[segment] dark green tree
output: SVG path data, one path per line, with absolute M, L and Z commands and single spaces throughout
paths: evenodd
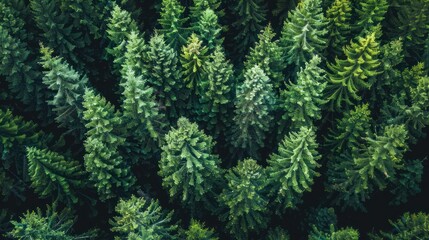
M 279 213 L 287 208 L 295 208 L 298 203 L 301 202 L 301 196 L 306 191 L 311 191 L 311 186 L 314 182 L 314 178 L 320 175 L 316 170 L 321 165 L 317 162 L 321 157 L 317 151 L 318 145 L 316 142 L 316 136 L 314 130 L 311 128 L 303 127 L 297 132 L 291 132 L 290 135 L 285 137 L 282 143 L 279 144 L 278 150 L 278 154 L 272 154 L 268 160 L 267 174 L 270 185 L 270 191 L 274 198 L 276 203 L 280 206 Z
M 208 53 L 213 53 L 217 47 L 223 47 L 223 40 L 224 40 L 221 36 L 222 28 L 218 22 L 218 17 L 212 9 L 209 8 L 203 11 L 198 21 L 193 28 L 196 33 L 208 50 Z
M 165 37 L 166 42 L 174 49 L 176 50 L 180 49 L 181 46 L 185 44 L 188 36 L 188 29 L 186 29 L 185 24 L 188 19 L 183 16 L 185 9 L 178 0 L 162 0 L 161 6 L 160 17 L 158 20 L 158 22 L 161 27 L 160 31 Z
M 329 9 L 327 10 L 326 15 L 327 20 L 329 23 L 328 27 L 329 29 L 329 35 L 328 49 L 333 52 L 329 55 L 333 57 L 341 55 L 343 54 L 342 48 L 347 44 L 350 32 L 351 32 L 351 27 L 350 25 L 352 17 L 352 4 L 351 0 L 335 0 Z
M 222 182 L 222 171 L 220 167 L 220 160 L 218 156 L 213 154 L 214 142 L 210 136 L 205 135 L 203 131 L 199 130 L 197 124 L 189 122 L 190 121 L 182 116 L 177 123 L 177 128 L 172 128 L 165 137 L 165 144 L 162 148 L 162 152 L 161 159 L 159 163 L 159 176 L 162 177 L 163 185 L 168 190 L 171 197 L 178 198 L 186 207 L 190 209 L 192 214 L 196 214 L 199 206 L 203 206 L 209 210 L 213 210 L 214 198 L 218 188 Z
M 267 234 L 266 240 L 290 240 L 290 237 L 287 231 L 279 227 L 275 227 L 277 228 L 271 229 L 269 230 Z
M 276 97 L 271 83 L 269 82 L 270 80 L 259 66 L 256 65 L 244 73 L 245 81 L 238 87 L 236 96 L 235 105 L 234 127 L 230 142 L 236 147 L 243 150 L 246 154 L 254 157 L 258 156 L 258 150 L 265 145 L 264 144 L 265 134 L 269 131 L 273 117 L 271 114 L 275 107 L 276 101 Z
M 211 9 L 215 14 L 218 17 L 222 17 L 226 14 L 225 13 L 223 9 L 221 9 L 222 0 L 192 0 L 193 4 L 193 5 L 189 7 L 190 13 L 190 18 L 192 23 L 194 23 L 198 21 L 207 9 Z
M 206 228 L 204 224 L 197 221 L 193 219 L 192 218 L 190 224 L 188 228 L 184 233 L 184 239 L 189 240 L 217 240 L 219 239 L 216 235 L 213 229 L 207 228 Z
M 390 191 L 394 197 L 390 203 L 394 205 L 398 205 L 407 202 L 410 197 L 415 195 L 421 192 L 421 188 L 420 186 L 422 182 L 422 178 L 424 167 L 422 161 L 418 160 L 413 160 L 409 161 L 406 161 L 403 168 L 399 170 L 396 178 L 392 184 Z
M 159 204 L 157 200 L 143 198 L 132 195 L 129 200 L 120 199 L 115 208 L 117 216 L 115 216 L 109 221 L 112 226 L 111 231 L 116 233 L 120 236 L 114 239 L 145 240 L 153 240 L 164 239 L 168 240 L 173 239 L 177 239 L 176 234 L 178 226 L 172 222 L 172 218 L 173 212 L 164 211 Z
M 266 191 L 266 174 L 263 168 L 257 164 L 256 160 L 250 159 L 246 159 L 238 162 L 238 165 L 229 170 L 226 175 L 226 179 L 228 183 L 219 197 L 220 204 L 226 207 L 227 211 L 222 217 L 224 221 L 227 221 L 226 226 L 235 239 L 248 239 L 253 234 L 258 232 L 266 227 L 268 223 L 268 203 L 269 203 L 265 193 Z
M 392 229 L 390 232 L 386 232 L 382 231 L 377 235 L 373 234 L 370 235 L 370 238 L 376 240 L 383 240 L 381 239 L 392 240 L 425 239 L 429 238 L 429 215 L 421 212 L 417 213 L 411 213 L 413 214 L 407 212 L 400 218 L 395 221 L 389 220 Z
M 375 27 L 383 21 L 386 13 L 388 9 L 389 5 L 387 0 L 364 0 L 359 2 L 359 6 L 356 10 L 358 17 L 357 21 L 354 25 L 354 30 L 362 36 L 366 36 L 369 33 L 373 32 Z
M 340 59 L 336 58 L 335 64 L 328 64 L 330 71 L 328 75 L 329 77 L 329 82 L 326 89 L 327 99 L 330 103 L 329 106 L 329 110 L 347 108 L 354 104 L 354 100 L 361 100 L 361 96 L 358 95 L 361 90 L 368 89 L 371 87 L 373 80 L 371 79 L 381 73 L 379 71 L 380 62 L 378 58 L 379 52 L 379 45 L 376 40 L 375 33 L 373 33 L 366 36 L 365 38 L 359 37 L 358 43 L 351 41 L 351 45 L 344 48 L 344 53 L 347 59 Z
M 93 90 L 87 90 L 85 92 L 83 105 L 85 109 L 83 113 L 83 118 L 86 122 L 85 126 L 87 130 L 86 134 L 87 138 L 84 143 L 86 152 L 84 157 L 86 170 L 90 173 L 90 179 L 96 188 L 101 200 L 106 200 L 115 197 L 117 193 L 126 192 L 132 188 L 135 182 L 135 177 L 132 175 L 130 167 L 118 152 L 118 147 L 123 144 L 125 140 L 123 136 L 124 134 L 121 128 L 122 121 L 119 112 L 115 111 L 114 106 L 101 96 L 95 94 Z

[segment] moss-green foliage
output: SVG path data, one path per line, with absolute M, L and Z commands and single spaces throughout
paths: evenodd
M 321 165 L 317 162 L 321 157 L 317 151 L 318 145 L 315 140 L 315 134 L 313 128 L 303 127 L 297 132 L 291 132 L 289 136 L 286 136 L 281 144 L 279 144 L 278 153 L 274 154 L 269 158 L 267 172 L 271 190 L 271 194 L 275 197 L 275 202 L 281 207 L 280 211 L 286 208 L 295 208 L 297 203 L 301 201 L 302 194 L 306 191 L 310 191 L 315 177 L 321 175 L 315 170 Z
M 161 6 L 160 17 L 158 20 L 159 24 L 161 27 L 160 32 L 165 35 L 166 42 L 175 50 L 179 49 L 181 45 L 185 44 L 188 34 L 188 32 L 184 25 L 187 20 L 183 15 L 185 10 L 178 0 L 162 0 Z
M 356 10 L 358 17 L 357 21 L 356 21 L 354 30 L 358 32 L 363 36 L 373 31 L 376 26 L 382 22 L 389 6 L 387 0 L 364 0 L 359 2 L 359 6 Z
M 116 216 L 115 216 L 109 221 L 112 226 L 111 231 L 119 235 L 114 239 L 154 240 L 163 239 L 169 240 L 178 238 L 174 237 L 178 227 L 172 220 L 173 212 L 164 211 L 159 204 L 157 200 L 149 199 L 132 195 L 130 199 L 125 200 L 121 198 L 115 207 Z
M 327 11 L 326 13 L 326 17 L 329 23 L 329 37 L 328 50 L 333 52 L 328 54 L 331 56 L 338 56 L 342 54 L 342 48 L 348 43 L 347 37 L 351 31 L 350 23 L 352 16 L 351 0 L 335 0 Z
M 388 232 L 381 231 L 378 235 L 371 235 L 371 239 L 381 240 L 382 239 L 393 240 L 393 239 L 397 240 L 414 239 L 425 239 L 429 237 L 429 215 L 421 212 L 417 213 L 410 213 L 406 212 L 408 213 L 403 214 L 400 218 L 395 221 L 389 220 L 392 229 Z
M 221 47 L 223 44 L 223 38 L 221 37 L 221 33 L 222 29 L 218 22 L 218 17 L 212 9 L 208 8 L 202 13 L 197 22 L 195 26 L 193 27 L 195 32 L 197 33 L 199 38 L 208 49 L 208 53 L 212 53 L 217 47 Z
M 216 235 L 213 229 L 208 228 L 202 223 L 193 219 L 192 219 L 190 223 L 189 227 L 184 233 L 185 239 L 188 240 L 217 240 L 219 239 Z
M 194 5 L 190 6 L 189 5 L 190 16 L 191 20 L 193 23 L 199 20 L 203 14 L 207 14 L 205 13 L 207 9 L 211 9 L 218 17 L 223 17 L 225 14 L 224 8 L 223 10 L 221 6 L 222 1 L 220 0 L 192 0 Z
M 267 226 L 268 222 L 268 200 L 265 193 L 266 189 L 266 174 L 264 169 L 258 165 L 256 161 L 252 159 L 246 159 L 238 162 L 238 165 L 229 170 L 226 176 L 226 179 L 228 183 L 219 197 L 220 204 L 226 207 L 227 211 L 221 218 L 226 222 L 226 227 L 235 238 L 236 239 L 249 239 L 252 233 L 257 232 Z
M 421 184 L 424 167 L 422 161 L 417 160 L 406 161 L 403 168 L 398 171 L 397 177 L 393 183 L 393 187 L 390 191 L 394 197 L 391 202 L 391 204 L 396 205 L 402 204 L 407 202 L 409 198 L 421 192 Z

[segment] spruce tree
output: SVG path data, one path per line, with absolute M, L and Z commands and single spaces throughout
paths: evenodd
M 390 204 L 394 205 L 398 205 L 408 202 L 409 198 L 421 192 L 421 188 L 420 186 L 422 182 L 422 177 L 424 168 L 423 164 L 421 160 L 412 160 L 410 161 L 406 161 L 403 168 L 398 170 L 398 173 L 396 178 L 389 188 L 394 197 L 390 202 Z
M 236 95 L 235 106 L 234 127 L 230 141 L 235 147 L 242 150 L 247 155 L 254 157 L 258 157 L 258 150 L 264 146 L 265 134 L 269 131 L 273 117 L 271 114 L 275 108 L 276 101 L 276 97 L 271 83 L 269 82 L 270 80 L 259 66 L 256 65 L 244 73 L 245 81 L 238 87 Z
M 121 76 L 122 76 L 120 85 L 122 84 L 124 79 L 127 74 L 129 68 L 134 71 L 137 76 L 147 77 L 147 70 L 145 64 L 147 60 L 147 55 L 148 47 L 145 42 L 143 36 L 138 33 L 140 32 L 130 31 L 132 32 L 128 35 L 126 49 L 124 56 L 124 60 L 121 71 Z
M 292 64 L 297 67 L 301 67 L 312 58 L 312 56 L 316 54 L 320 55 L 327 46 L 326 34 L 329 32 L 325 29 L 328 23 L 324 16 L 321 5 L 321 0 L 305 0 L 300 2 L 295 10 L 290 11 L 288 15 L 288 19 L 284 22 L 281 34 L 280 42 L 280 46 L 284 48 L 284 59 L 288 64 Z
M 80 139 L 82 139 L 84 134 L 84 127 L 82 119 L 83 111 L 83 96 L 86 87 L 89 87 L 88 78 L 84 75 L 82 75 L 76 71 L 62 58 L 57 56 L 57 57 L 52 56 L 53 52 L 52 49 L 41 46 L 41 54 L 42 52 L 41 64 L 45 70 L 43 79 L 43 83 L 53 92 L 53 96 L 47 103 L 53 106 L 53 111 L 56 115 L 55 119 L 59 124 L 60 127 L 65 127 L 76 136 Z
M 328 40 L 329 38 L 328 49 L 333 51 L 329 56 L 338 56 L 342 54 L 342 48 L 346 45 L 348 41 L 348 37 L 351 31 L 350 23 L 352 18 L 352 4 L 351 0 L 335 0 L 331 6 L 326 13 L 326 17 L 329 23 L 328 27 L 329 31 Z
M 221 177 L 222 171 L 220 168 L 220 160 L 218 156 L 213 154 L 214 142 L 211 137 L 206 135 L 203 131 L 199 130 L 197 124 L 189 122 L 190 121 L 182 116 L 177 123 L 177 128 L 172 128 L 165 137 L 165 144 L 162 148 L 161 159 L 159 163 L 159 176 L 162 177 L 162 185 L 168 190 L 171 197 L 178 198 L 186 207 L 190 209 L 193 215 L 197 213 L 197 209 L 201 205 L 209 210 L 213 210 L 214 199 L 216 191 L 222 181 Z
M 278 153 L 271 155 L 268 161 L 267 173 L 270 184 L 271 192 L 275 199 L 275 201 L 280 207 L 279 211 L 285 210 L 287 208 L 295 208 L 297 203 L 301 201 L 302 194 L 306 191 L 310 191 L 315 177 L 321 175 L 315 170 L 321 165 L 317 162 L 321 157 L 317 151 L 318 145 L 315 140 L 316 136 L 313 128 L 303 127 L 297 132 L 291 132 L 290 135 L 285 137 L 282 143 L 279 144 Z
M 218 17 L 222 17 L 226 14 L 225 13 L 223 9 L 219 9 L 221 8 L 222 1 L 220 0 L 193 0 L 193 5 L 189 7 L 191 24 L 197 22 L 206 11 L 207 9 L 211 9 L 215 14 Z
M 93 90 L 85 90 L 83 105 L 85 109 L 83 113 L 83 118 L 86 122 L 85 126 L 87 130 L 86 134 L 87 138 L 84 143 L 86 152 L 84 157 L 86 170 L 90 173 L 90 179 L 96 188 L 102 201 L 115 197 L 117 193 L 121 193 L 126 192 L 131 189 L 135 181 L 135 177 L 132 174 L 129 166 L 118 152 L 118 147 L 123 144 L 125 140 L 123 137 L 124 133 L 121 130 L 121 119 L 119 114 L 107 100 L 99 95 L 96 95 Z
M 326 84 L 326 79 L 325 71 L 318 66 L 321 62 L 321 58 L 316 55 L 309 62 L 305 64 L 305 69 L 302 68 L 298 75 L 296 84 L 291 83 L 286 90 L 282 92 L 281 97 L 282 102 L 281 107 L 285 113 L 283 117 L 285 119 L 290 119 L 292 123 L 292 129 L 298 129 L 303 126 L 309 126 L 313 125 L 315 120 L 319 120 L 321 117 L 321 108 L 325 101 L 323 98 L 323 94 Z
M 267 8 L 263 0 L 238 0 L 232 7 L 233 14 L 235 15 L 236 20 L 232 24 L 234 35 L 233 37 L 234 41 L 233 49 L 237 56 L 237 60 L 241 60 L 247 53 L 248 49 L 257 41 L 257 36 L 263 28 L 265 24 L 266 20 Z
M 365 36 L 367 34 L 372 32 L 376 26 L 382 22 L 389 6 L 388 1 L 386 0 L 364 0 L 359 2 L 359 6 L 356 10 L 358 17 L 357 21 L 354 26 L 354 30 L 358 32 L 361 36 Z
M 115 216 L 109 221 L 112 226 L 111 230 L 119 235 L 116 239 L 130 239 L 141 240 L 145 239 L 149 240 L 166 239 L 177 239 L 175 233 L 179 227 L 172 222 L 172 218 L 173 212 L 164 211 L 159 204 L 157 200 L 143 198 L 132 195 L 129 200 L 120 199 L 115 208 L 117 216 Z
M 69 160 L 57 153 L 45 149 L 41 149 L 33 147 L 26 148 L 28 164 L 28 172 L 31 179 L 31 185 L 39 195 L 40 197 L 44 198 L 52 196 L 55 201 L 59 200 L 68 203 L 77 203 L 78 199 L 76 192 L 78 188 L 81 188 L 85 185 L 82 179 L 86 176 L 81 165 L 76 160 Z
M 212 9 L 209 8 L 203 11 L 198 21 L 193 28 L 196 33 L 208 50 L 208 53 L 213 53 L 217 47 L 223 47 L 223 38 L 221 37 L 221 33 L 222 29 L 218 22 L 218 17 Z
M 353 105 L 355 100 L 360 100 L 359 91 L 370 88 L 373 82 L 372 78 L 380 74 L 379 70 L 380 62 L 378 58 L 379 50 L 379 45 L 375 38 L 375 33 L 371 33 L 364 38 L 359 37 L 358 43 L 351 41 L 351 45 L 344 48 L 344 53 L 347 59 L 336 59 L 335 64 L 328 64 L 330 71 L 328 75 L 329 77 L 329 81 L 326 89 L 327 99 L 330 102 L 329 107 L 330 110 L 336 109 L 338 110 L 344 107 L 348 108 Z
M 227 211 L 223 218 L 226 222 L 227 220 L 226 227 L 233 236 L 237 239 L 248 239 L 252 234 L 257 233 L 268 225 L 268 200 L 265 195 L 266 187 L 266 174 L 263 168 L 257 164 L 256 160 L 250 159 L 246 159 L 238 162 L 238 165 L 229 170 L 226 175 L 226 179 L 228 183 L 219 197 L 220 204 L 226 207 Z
M 260 68 L 265 72 L 272 82 L 273 85 L 276 89 L 283 86 L 284 77 L 283 76 L 283 72 L 285 68 L 285 63 L 283 60 L 283 49 L 279 45 L 279 40 L 274 40 L 275 36 L 275 33 L 272 28 L 270 24 L 260 32 L 258 36 L 259 40 L 254 47 L 250 49 L 250 53 L 246 56 L 246 60 L 244 64 L 245 69 L 249 69 L 258 64 Z
M 204 224 L 199 222 L 199 221 L 192 219 L 191 220 L 190 224 L 188 228 L 184 233 L 184 239 L 189 240 L 217 240 L 219 239 L 216 235 L 213 229 L 207 228 L 206 228 Z
M 179 48 L 186 43 L 188 35 L 188 30 L 184 27 L 187 20 L 183 15 L 185 10 L 178 0 L 162 0 L 161 7 L 160 17 L 158 20 L 159 25 L 161 26 L 160 33 L 164 34 L 166 42 L 175 50 L 181 49 Z
M 371 234 L 370 238 L 374 240 L 380 240 L 384 239 L 389 240 L 396 240 L 419 239 L 425 239 L 429 238 L 429 215 L 421 212 L 417 213 L 407 213 L 409 212 L 403 214 L 400 218 L 394 221 L 389 220 L 391 227 L 392 228 L 390 232 L 386 232 L 382 231 L 378 234 Z

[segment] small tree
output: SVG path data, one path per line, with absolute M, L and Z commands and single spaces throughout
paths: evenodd
M 203 11 L 198 21 L 193 28 L 196 33 L 197 33 L 199 40 L 200 38 L 206 47 L 207 45 L 208 53 L 213 53 L 217 47 L 222 47 L 223 43 L 223 38 L 221 37 L 221 33 L 222 29 L 218 22 L 218 17 L 212 9 L 209 8 Z
M 186 240 L 217 240 L 219 239 L 216 235 L 213 229 L 207 228 L 206 228 L 204 224 L 197 221 L 193 219 L 192 218 L 190 224 L 188 228 L 184 233 L 184 236 Z
M 333 53 L 329 56 L 338 56 L 342 54 L 342 48 L 346 45 L 348 41 L 348 37 L 351 31 L 350 23 L 352 16 L 352 10 L 351 6 L 352 4 L 351 0 L 335 0 L 331 6 L 326 12 L 326 16 L 329 23 L 329 42 L 328 44 L 329 48 Z
M 160 32 L 165 36 L 166 41 L 173 49 L 177 50 L 186 43 L 188 32 L 184 26 L 187 19 L 183 17 L 184 12 L 185 10 L 183 6 L 181 6 L 179 0 L 162 0 L 161 5 L 160 19 L 158 21 L 161 26 Z

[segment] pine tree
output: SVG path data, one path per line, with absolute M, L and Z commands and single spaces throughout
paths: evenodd
M 192 218 L 190 224 L 188 228 L 184 233 L 184 239 L 189 240 L 217 240 L 219 239 L 216 235 L 213 229 L 206 228 L 204 224 L 197 221 L 193 219 Z
M 321 107 L 326 102 L 323 98 L 323 94 L 326 84 L 326 79 L 325 71 L 317 65 L 321 64 L 321 59 L 319 56 L 315 55 L 309 62 L 305 64 L 305 69 L 302 68 L 298 75 L 296 84 L 292 83 L 288 86 L 288 89 L 283 91 L 281 95 L 282 99 L 282 107 L 285 113 L 283 117 L 285 119 L 290 119 L 292 122 L 292 129 L 298 129 L 303 126 L 309 126 L 313 125 L 315 120 L 319 120 L 321 117 Z
M 177 239 L 175 233 L 179 227 L 172 222 L 172 218 L 173 212 L 164 211 L 159 204 L 157 200 L 151 200 L 141 197 L 139 198 L 132 195 L 130 199 L 126 200 L 122 199 L 116 204 L 115 210 L 117 214 L 110 222 L 112 226 L 111 231 L 119 234 L 118 239 L 130 239 L 141 240 L 145 239 L 149 240 L 166 239 Z
M 121 120 L 118 112 L 115 111 L 114 107 L 101 96 L 95 94 L 93 90 L 86 90 L 85 92 L 83 105 L 85 109 L 83 113 L 83 118 L 86 122 L 87 134 L 87 138 L 84 143 L 86 152 L 84 157 L 86 170 L 90 173 L 90 179 L 94 184 L 100 196 L 100 200 L 106 200 L 115 197 L 118 192 L 126 192 L 134 185 L 135 178 L 132 174 L 129 166 L 118 153 L 118 147 L 123 144 L 125 140 L 120 128 Z
M 357 22 L 353 25 L 356 26 L 354 30 L 358 32 L 362 37 L 373 31 L 376 26 L 382 22 L 389 6 L 387 0 L 365 0 L 359 2 L 359 6 L 356 10 L 358 17 Z
M 73 160 L 69 160 L 57 153 L 45 149 L 41 149 L 33 147 L 28 147 L 27 150 L 28 170 L 31 181 L 31 185 L 39 195 L 43 198 L 51 196 L 56 200 L 64 201 L 67 203 L 77 203 L 78 199 L 76 192 L 77 188 L 82 188 L 84 185 L 83 179 L 85 174 L 79 162 Z
M 273 117 L 271 114 L 275 107 L 276 99 L 270 80 L 259 66 L 256 65 L 247 71 L 244 76 L 245 80 L 237 90 L 235 105 L 234 128 L 230 141 L 235 147 L 243 150 L 248 155 L 255 157 L 258 155 L 257 151 L 264 146 L 265 135 L 270 128 Z
M 220 203 L 226 207 L 227 213 L 222 217 L 227 221 L 226 226 L 230 233 L 237 239 L 248 239 L 251 234 L 265 228 L 268 223 L 268 200 L 265 195 L 266 183 L 266 175 L 264 169 L 258 165 L 256 161 L 252 159 L 247 159 L 238 162 L 238 165 L 228 171 L 226 175 L 227 184 L 219 198 Z
M 116 4 L 111 11 L 111 16 L 108 20 L 107 27 L 107 36 L 110 41 L 108 48 L 106 50 L 109 55 L 113 58 L 114 68 L 115 74 L 120 72 L 125 61 L 125 54 L 127 51 L 127 42 L 129 35 L 133 32 L 138 33 L 139 31 L 136 23 L 131 17 L 130 13 L 122 9 Z
M 378 70 L 380 63 L 378 59 L 379 50 L 379 46 L 375 38 L 375 33 L 371 33 L 364 38 L 359 37 L 357 44 L 351 40 L 351 45 L 344 48 L 344 53 L 347 59 L 336 59 L 335 64 L 327 64 L 330 70 L 329 77 L 329 82 L 326 89 L 327 99 L 330 103 L 329 109 L 331 110 L 354 105 L 354 100 L 360 100 L 359 91 L 365 89 L 369 89 L 372 84 L 372 78 L 381 73 Z
M 246 56 L 246 60 L 244 64 L 245 69 L 249 69 L 258 64 L 260 68 L 265 72 L 272 82 L 273 86 L 277 89 L 283 86 L 284 77 L 283 72 L 285 68 L 285 63 L 283 60 L 283 51 L 279 44 L 279 40 L 274 40 L 275 34 L 270 24 L 257 36 L 259 40 L 254 47 L 250 49 L 250 53 Z
M 218 187 L 221 183 L 221 176 L 222 172 L 219 165 L 220 161 L 219 157 L 213 153 L 214 143 L 210 136 L 205 135 L 203 131 L 199 130 L 197 124 L 189 122 L 190 121 L 182 116 L 177 123 L 177 128 L 172 128 L 165 137 L 166 142 L 162 149 L 161 159 L 159 163 L 159 174 L 162 178 L 164 187 L 168 190 L 171 197 L 178 198 L 186 207 L 190 209 L 192 214 L 196 214 L 197 208 L 201 205 L 210 210 L 211 210 L 215 193 Z
M 128 36 L 127 40 L 126 51 L 124 55 L 124 60 L 121 71 L 121 85 L 128 71 L 128 68 L 135 72 L 136 76 L 147 77 L 147 70 L 145 65 L 147 60 L 147 55 L 148 47 L 145 42 L 143 36 L 138 33 L 139 32 L 132 31 Z
M 289 136 L 286 136 L 278 148 L 278 154 L 272 154 L 268 161 L 267 173 L 269 177 L 268 180 L 270 183 L 271 192 L 274 197 L 276 202 L 283 209 L 278 209 L 281 211 L 287 208 L 295 208 L 296 204 L 300 202 L 302 194 L 306 191 L 310 191 L 315 177 L 320 175 L 315 171 L 321 165 L 317 162 L 321 157 L 317 151 L 318 145 L 315 139 L 316 135 L 312 128 L 303 127 L 297 132 L 291 132 Z
M 328 23 L 323 14 L 321 4 L 321 0 L 305 0 L 300 2 L 295 10 L 290 11 L 288 15 L 288 19 L 284 22 L 281 34 L 280 42 L 280 46 L 284 48 L 284 60 L 289 64 L 293 64 L 297 67 L 301 67 L 312 58 L 312 56 L 316 54 L 320 55 L 327 46 L 326 34 L 329 32 L 325 29 Z
M 167 44 L 164 39 L 164 35 L 162 35 L 155 33 L 150 40 L 147 55 L 147 62 L 145 66 L 148 77 L 148 84 L 154 88 L 157 101 L 168 117 L 170 121 L 175 121 L 181 114 L 182 109 L 184 109 L 184 102 L 188 96 L 185 90 L 185 86 L 181 80 L 181 73 L 178 64 L 179 58 L 178 60 L 177 52 Z
M 257 36 L 263 28 L 265 24 L 266 20 L 267 8 L 265 3 L 261 0 L 238 0 L 232 7 L 233 14 L 235 15 L 236 21 L 233 22 L 232 25 L 234 36 L 233 35 L 234 43 L 233 48 L 238 60 L 247 54 L 248 49 L 257 41 Z
M 330 233 L 331 229 L 331 226 L 336 227 L 337 225 L 337 216 L 336 216 L 334 208 L 330 208 L 322 207 L 320 208 L 313 208 L 311 209 L 306 217 L 306 221 L 308 226 L 309 231 L 308 231 L 310 236 L 316 233 Z
M 84 127 L 82 119 L 83 111 L 83 96 L 86 87 L 89 87 L 88 78 L 84 75 L 82 75 L 76 71 L 61 57 L 52 57 L 53 51 L 52 49 L 41 46 L 41 54 L 42 52 L 41 64 L 45 70 L 43 79 L 43 83 L 53 92 L 53 96 L 47 103 L 53 106 L 53 111 L 56 115 L 55 119 L 59 124 L 60 127 L 66 127 L 69 131 L 76 135 L 79 139 L 83 139 Z
M 199 38 L 207 48 L 209 54 L 214 52 L 217 47 L 223 47 L 223 38 L 221 37 L 221 33 L 222 29 L 218 22 L 218 17 L 212 9 L 209 8 L 203 11 L 198 21 L 193 28 Z
M 193 0 L 193 5 L 189 7 L 191 24 L 197 22 L 205 12 L 207 9 L 211 9 L 215 14 L 216 16 L 222 18 L 225 14 L 225 13 L 223 9 L 221 9 L 220 10 L 222 1 L 220 0 Z
M 402 169 L 399 169 L 397 176 L 394 182 L 391 184 L 392 186 L 390 190 L 394 197 L 390 203 L 393 205 L 399 205 L 407 202 L 410 197 L 415 195 L 421 192 L 420 186 L 422 182 L 423 169 L 424 167 L 422 161 L 418 160 L 410 160 L 412 161 L 407 161 Z
M 378 235 L 371 234 L 369 238 L 376 240 L 380 240 L 384 239 L 389 240 L 396 240 L 419 239 L 425 239 L 429 238 L 429 215 L 421 212 L 412 214 L 408 212 L 404 214 L 400 218 L 394 221 L 390 220 L 389 221 L 392 228 L 391 232 L 385 232 L 381 231 Z
M 76 218 L 72 216 L 71 211 L 67 208 L 58 213 L 56 210 L 56 205 L 51 206 L 47 206 L 47 210 L 44 214 L 40 208 L 35 211 L 28 211 L 17 221 L 11 221 L 13 228 L 8 234 L 9 237 L 22 240 L 31 239 L 44 239 L 61 240 L 59 239 L 67 240 L 90 239 L 94 239 L 98 236 L 96 231 L 90 231 L 86 233 L 78 235 L 72 235 L 72 227 L 76 221 Z
M 342 54 L 342 48 L 346 45 L 348 41 L 348 37 L 351 31 L 350 23 L 352 16 L 352 4 L 351 0 L 335 0 L 331 6 L 326 13 L 326 17 L 329 23 L 329 38 L 328 49 L 334 53 L 329 55 L 334 56 L 338 56 Z
M 160 33 L 164 34 L 166 42 L 174 49 L 177 50 L 186 43 L 187 35 L 188 37 L 188 32 L 185 26 L 187 19 L 183 17 L 185 9 L 178 0 L 162 0 L 161 7 L 160 17 L 158 20 L 159 25 L 161 26 Z
M 0 25 L 14 38 L 16 38 L 23 42 L 25 42 L 31 38 L 32 36 L 25 29 L 25 23 L 24 19 L 21 18 L 20 14 L 16 9 L 11 6 L 11 3 L 4 2 L 0 2 Z

